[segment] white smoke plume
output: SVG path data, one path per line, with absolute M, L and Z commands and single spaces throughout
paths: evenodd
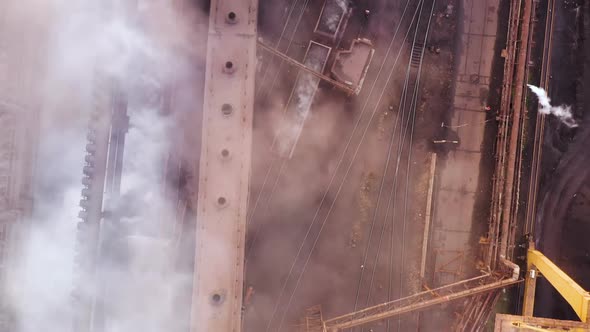
M 537 95 L 539 102 L 540 107 L 539 112 L 543 114 L 551 114 L 555 116 L 560 119 L 562 123 L 571 128 L 579 126 L 573 118 L 570 106 L 563 105 L 557 106 L 551 105 L 551 101 L 547 94 L 545 90 L 539 87 L 533 85 L 527 84 L 531 91 Z
M 174 255 L 170 228 L 175 217 L 172 205 L 163 194 L 164 183 L 163 178 L 163 163 L 170 146 L 168 135 L 171 125 L 169 120 L 160 116 L 157 109 L 130 105 L 130 128 L 127 138 L 121 191 L 124 217 L 120 220 L 134 230 L 132 234 L 126 235 L 125 240 L 130 252 L 129 263 L 104 270 L 104 277 L 109 288 L 106 292 L 110 311 L 117 313 L 109 318 L 109 331 L 144 331 L 148 332 L 175 331 L 184 323 L 175 317 L 175 297 L 182 282 L 189 277 L 174 272 Z
M 334 0 L 335 3 L 339 8 L 334 7 L 334 3 L 329 2 L 331 1 L 326 2 L 325 10 L 328 12 L 326 20 L 326 24 L 327 24 L 330 30 L 336 32 L 339 23 L 342 16 L 346 14 L 348 10 L 348 0 Z
M 346 0 L 336 0 L 336 2 L 340 8 L 341 8 L 343 12 L 346 12 L 348 9 L 348 1 Z
M 34 225 L 23 238 L 23 242 L 16 246 L 11 254 L 19 256 L 12 257 L 13 262 L 7 272 L 4 286 L 6 290 L 5 299 L 17 321 L 17 332 L 33 332 L 43 330 L 51 332 L 69 331 L 72 324 L 71 292 L 73 288 L 74 255 L 76 235 L 75 221 L 79 210 L 78 203 L 80 199 L 80 168 L 83 164 L 83 157 L 80 152 L 84 150 L 84 133 L 78 130 L 70 129 L 64 132 L 48 129 L 38 159 L 46 167 L 38 172 L 39 181 L 34 216 L 29 222 Z M 67 140 L 74 144 L 66 145 Z
M 133 98 L 147 100 L 172 80 L 185 75 L 186 56 L 192 56 L 190 49 L 194 49 L 195 27 L 187 28 L 186 22 L 176 16 L 168 2 L 159 1 L 149 2 L 161 7 L 157 14 L 148 16 L 156 22 L 138 22 L 137 17 L 129 17 L 126 10 L 112 6 L 109 15 L 99 8 L 105 1 L 84 0 L 74 2 L 59 0 L 0 0 L 0 12 L 11 18 L 11 41 L 18 45 L 37 45 L 27 51 L 38 55 L 37 61 L 23 61 L 24 54 L 8 53 L 23 67 L 12 67 L 17 72 L 27 72 L 24 66 L 35 65 L 43 68 L 35 71 L 34 88 L 41 91 L 41 97 L 23 94 L 22 100 L 29 99 L 42 106 L 39 117 L 42 129 L 38 134 L 40 143 L 38 152 L 33 218 L 26 221 L 27 227 L 22 239 L 10 253 L 13 262 L 0 285 L 6 296 L 0 302 L 15 319 L 17 332 L 71 332 L 74 310 L 71 300 L 76 272 L 74 257 L 82 176 L 89 111 L 93 109 L 92 90 L 92 77 L 97 70 L 119 79 Z M 127 239 L 128 257 L 126 266 L 105 268 L 100 278 L 111 281 L 108 285 L 110 295 L 109 320 L 104 332 L 145 332 L 178 331 L 186 317 L 179 317 L 177 285 L 185 282 L 187 276 L 174 272 L 169 234 L 161 231 L 172 222 L 173 210 L 161 193 L 164 157 L 171 146 L 169 133 L 175 124 L 172 119 L 163 117 L 151 99 L 145 104 L 129 100 L 130 127 L 125 148 L 122 195 L 136 204 L 124 205 L 124 223 L 139 225 Z M 34 39 L 17 34 L 23 27 L 44 26 Z M 0 52 L 7 45 L 0 35 Z M 157 26 L 151 32 L 146 26 Z
M 287 109 L 287 113 L 283 120 L 279 129 L 278 142 L 278 150 L 281 155 L 291 158 L 306 120 L 309 115 L 310 110 L 319 82 L 318 78 L 308 73 L 301 73 L 298 77 L 297 84 L 294 90 L 294 97 Z M 320 68 L 318 63 L 313 62 L 307 65 L 314 69 Z

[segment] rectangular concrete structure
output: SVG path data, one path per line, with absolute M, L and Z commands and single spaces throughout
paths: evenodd
M 241 330 L 245 230 L 251 162 L 252 120 L 254 96 L 254 81 L 256 64 L 257 0 L 232 1 L 226 0 L 212 0 L 210 9 L 206 73 L 203 112 L 202 143 L 200 164 L 193 297 L 191 312 L 191 332 L 225 331 L 232 332 Z

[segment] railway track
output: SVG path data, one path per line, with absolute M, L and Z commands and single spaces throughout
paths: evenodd
M 409 48 L 409 54 L 400 101 L 391 135 L 386 162 L 383 173 L 365 252 L 361 266 L 354 306 L 354 312 L 360 307 L 368 307 L 378 300 L 372 299 L 374 292 L 379 292 L 375 287 L 375 274 L 381 258 L 383 239 L 389 236 L 390 241 L 388 262 L 389 272 L 389 280 L 386 301 L 390 301 L 404 296 L 403 286 L 404 282 L 405 240 L 407 220 L 407 213 L 410 182 L 410 170 L 414 123 L 420 84 L 420 77 L 426 42 L 435 1 L 428 4 L 423 0 L 420 4 L 420 12 L 415 24 L 413 39 Z M 388 174 L 388 167 L 394 150 L 393 158 L 395 162 L 392 166 L 393 176 L 393 182 L 389 191 L 389 195 L 384 195 L 387 205 L 385 211 L 380 211 L 380 201 Z M 373 231 L 378 221 L 381 225 L 376 243 L 372 242 Z M 387 331 L 396 330 L 390 319 L 386 327 Z M 371 270 L 369 280 L 365 280 L 365 270 Z M 401 232 L 396 232 L 396 222 L 401 224 Z M 359 305 L 359 298 L 362 293 L 365 302 Z M 401 165 L 402 156 L 405 156 L 406 166 Z M 397 319 L 397 330 L 401 328 L 401 320 Z M 369 252 L 375 257 L 368 261 Z M 397 206 L 399 200 L 403 202 L 403 206 Z M 394 281 L 399 281 L 396 286 Z
M 265 66 L 260 77 L 257 77 L 257 81 L 255 93 L 255 100 L 265 99 L 269 94 L 275 90 L 276 86 L 276 81 L 280 75 L 283 68 L 284 60 L 277 56 L 271 52 L 265 52 L 271 57 L 268 61 L 269 65 Z M 298 28 L 308 4 L 308 0 L 304 0 L 300 11 L 294 11 L 300 0 L 294 0 L 289 10 L 279 38 L 274 44 L 274 49 L 279 50 L 285 34 L 290 35 L 287 46 L 282 53 L 288 55 Z M 280 158 L 274 155 L 266 172 L 262 185 L 257 194 L 253 204 L 253 208 L 249 209 L 247 217 L 247 228 L 251 224 L 256 212 L 266 186 L 276 165 Z M 285 160 L 282 160 L 274 183 L 273 188 L 267 196 L 266 203 L 272 197 L 279 177 L 285 165 Z M 286 33 L 288 27 L 294 12 L 299 14 L 290 32 Z M 272 79 L 268 85 L 264 84 L 267 82 L 267 76 L 275 65 L 277 68 L 273 75 L 271 72 Z M 274 135 L 272 142 L 269 149 L 272 151 L 277 141 L 277 135 Z M 252 242 L 246 249 L 246 260 L 247 260 L 252 244 Z M 258 238 L 259 230 L 259 226 L 254 233 L 254 239 Z M 286 106 L 282 114 L 286 113 Z M 273 60 L 278 59 L 276 63 Z
M 245 254 L 246 267 L 252 251 L 252 248 L 258 240 L 261 230 L 262 225 L 259 223 L 253 226 L 255 217 L 262 218 L 267 214 L 273 197 L 288 160 L 289 159 L 273 154 L 269 165 L 266 172 L 261 186 L 257 193 L 252 206 L 247 212 L 246 225 L 247 229 L 254 228 L 246 245 Z M 285 61 L 271 52 L 264 52 L 269 55 L 268 66 L 265 66 L 261 74 L 257 79 L 255 100 L 265 100 L 271 92 L 275 91 L 277 86 L 276 82 L 280 75 Z M 274 49 L 281 51 L 280 47 L 285 35 L 289 36 L 286 47 L 282 53 L 288 55 L 302 19 L 309 2 L 309 0 L 303 1 L 300 8 L 297 8 L 300 0 L 294 0 L 289 8 L 281 33 L 278 39 L 274 44 Z M 292 86 L 290 95 L 285 105 L 282 115 L 284 117 L 287 111 L 288 104 L 293 95 L 294 86 Z M 278 134 L 275 134 L 268 150 L 272 153 L 278 139 Z M 271 179 L 273 184 L 265 199 L 263 199 L 264 190 Z M 262 203 L 263 207 L 263 214 L 257 216 L 258 207 Z M 264 84 L 267 82 L 269 72 L 272 79 L 268 85 Z M 294 23 L 290 21 L 294 13 L 296 18 Z M 276 67 L 274 74 L 270 72 Z M 275 58 L 279 61 L 274 62 Z
M 371 123 L 391 80 L 394 69 L 402 53 L 401 47 L 395 57 L 393 65 L 388 66 L 389 71 L 386 80 L 379 85 L 381 91 L 376 91 L 379 95 L 377 102 L 372 103 L 376 85 L 380 79 L 386 64 L 392 60 L 389 56 L 399 30 L 399 25 L 390 43 L 382 64 L 363 104 L 362 110 L 352 131 L 327 188 L 312 221 L 300 246 L 298 252 L 284 283 L 267 326 L 267 331 L 281 330 L 285 322 L 285 318 L 289 309 L 313 251 L 317 243 L 325 224 L 333 210 L 334 204 L 344 185 Z M 412 126 L 415 119 L 414 114 L 416 107 L 419 86 L 417 77 L 420 70 L 421 60 L 424 54 L 425 38 L 418 33 L 419 29 L 414 28 L 414 32 L 409 27 L 404 40 L 414 35 L 408 58 L 407 72 L 403 95 L 404 104 L 400 106 L 400 114 L 403 110 L 403 119 L 406 123 L 403 129 L 398 130 L 397 134 L 405 139 L 409 131 L 413 134 Z M 431 14 L 434 8 L 434 1 L 427 1 L 427 5 L 421 0 L 418 6 L 411 6 L 413 10 L 408 11 L 408 15 L 414 12 L 411 27 L 417 16 L 422 16 L 422 34 L 426 22 L 430 23 Z M 404 215 L 407 206 L 409 167 L 409 158 L 406 167 L 406 187 L 399 186 L 399 190 L 404 198 L 404 210 L 400 209 L 400 214 Z M 396 175 L 400 173 L 402 149 L 406 142 L 402 139 L 398 139 L 399 151 L 397 156 Z M 327 194 L 334 190 L 333 184 L 340 183 L 331 197 L 332 202 L 328 205 L 326 199 Z M 249 218 L 253 219 L 258 205 L 256 202 Z M 283 172 L 279 171 L 272 187 L 276 189 L 276 183 Z M 267 208 L 273 196 L 273 189 L 266 200 Z M 286 159 L 282 158 L 280 170 L 285 169 Z M 271 172 L 269 167 L 264 183 L 268 181 Z M 405 152 L 407 156 L 412 156 L 409 147 Z M 282 318 L 276 323 L 275 318 L 278 314 Z M 373 107 L 370 114 L 366 114 L 369 107 Z M 401 287 L 402 278 L 398 279 Z M 254 235 L 256 240 L 258 229 Z M 281 307 L 282 315 L 278 312 Z M 356 131 L 362 127 L 363 131 Z M 410 133 L 410 147 L 412 137 Z M 354 151 L 350 148 L 355 145 Z M 283 298 L 289 296 L 288 300 Z M 404 243 L 402 238 L 400 243 Z M 400 275 L 404 272 L 400 270 Z
M 533 233 L 536 210 L 536 205 L 544 130 L 545 116 L 539 113 L 535 120 L 533 147 L 527 198 L 525 209 L 525 220 L 520 230 L 525 234 Z M 533 36 L 536 20 L 529 26 L 529 35 L 527 43 L 527 51 L 524 81 L 520 83 L 515 81 L 514 77 L 515 59 L 516 54 L 509 52 L 506 57 L 506 64 L 504 70 L 504 89 L 512 90 L 515 84 L 522 84 L 523 92 L 520 100 L 516 100 L 522 109 L 526 109 L 527 96 L 529 92 L 526 86 L 531 68 L 529 67 Z M 518 175 L 514 183 L 515 187 L 512 206 L 509 217 L 510 223 L 510 234 L 506 237 L 508 254 L 512 255 L 515 246 L 516 236 L 520 226 L 515 223 L 519 218 L 519 206 L 523 169 L 523 149 L 519 149 L 514 167 Z M 541 66 L 540 86 L 547 90 L 550 76 L 551 44 L 552 40 L 555 2 L 554 0 L 548 0 L 544 25 L 543 50 Z M 493 193 L 494 197 L 501 197 L 504 183 L 506 156 L 508 149 L 508 141 L 509 127 L 504 119 L 500 120 L 497 147 L 498 154 L 496 180 Z M 479 331 L 485 322 L 483 318 L 493 309 L 488 305 L 478 311 L 484 314 L 473 315 L 470 311 L 467 318 L 460 321 L 459 325 L 463 331 Z M 488 263 L 492 264 L 500 254 L 499 249 L 501 222 L 491 222 L 490 227 L 490 236 L 492 243 L 488 257 Z M 520 3 L 515 1 L 511 5 L 511 18 L 508 39 L 508 49 L 516 49 L 516 29 L 518 25 L 515 20 L 523 9 Z M 528 130 L 525 117 L 521 117 L 519 122 L 520 134 L 518 146 L 522 145 L 527 139 Z M 501 220 L 502 208 L 502 198 L 494 200 L 492 207 L 492 220 Z M 511 93 L 502 93 L 502 110 L 510 110 Z M 535 17 L 538 10 L 536 4 L 532 9 L 531 17 Z M 518 284 L 518 293 L 522 292 L 525 288 Z M 500 117 L 507 117 L 508 113 L 503 113 Z M 473 304 L 478 300 L 474 299 Z
M 281 44 L 286 41 L 287 45 L 282 52 L 284 54 L 291 55 L 290 52 L 294 43 L 294 39 L 297 33 L 302 20 L 306 12 L 309 0 L 297 0 L 293 0 L 292 4 L 289 9 L 282 29 L 277 41 L 274 44 L 274 49 L 281 51 Z M 277 81 L 283 69 L 285 61 L 271 52 L 265 52 L 270 58 L 264 62 L 269 64 L 264 67 L 261 74 L 256 80 L 261 83 L 256 84 L 256 98 L 266 98 L 275 89 Z M 295 21 L 290 20 L 294 14 Z M 270 83 L 266 84 L 268 79 L 270 79 Z M 285 40 L 285 36 L 287 36 L 288 40 Z M 276 68 L 273 73 L 271 72 Z
M 522 230 L 523 234 L 533 234 L 535 225 L 537 200 L 539 185 L 539 178 L 542 156 L 542 151 L 545 123 L 545 115 L 537 112 L 533 129 L 534 133 L 533 142 L 533 152 L 530 167 L 530 174 L 528 177 L 528 187 L 524 214 L 525 218 Z M 552 48 L 553 31 L 555 4 L 555 0 L 547 0 L 546 14 L 545 18 L 543 36 L 542 56 L 539 86 L 548 92 L 551 73 L 550 68 Z M 519 171 L 516 186 L 514 202 L 514 207 L 510 218 L 513 220 L 519 220 L 519 210 L 522 176 L 525 169 L 523 165 L 523 149 L 519 149 L 516 167 Z M 530 68 L 529 63 L 531 63 L 530 56 L 532 53 L 531 49 L 534 43 L 533 39 L 535 20 L 530 28 L 527 54 L 527 65 L 525 71 L 525 77 L 529 77 Z M 529 130 L 526 124 L 526 117 L 521 117 L 521 134 L 519 145 L 525 144 Z M 529 89 L 525 86 L 522 96 L 521 105 L 522 109 L 526 109 L 528 97 L 530 93 Z M 514 246 L 518 227 L 512 227 L 508 242 Z M 533 6 L 533 12 L 530 17 L 536 17 L 538 9 L 537 6 Z M 529 83 L 527 79 L 523 84 Z
M 279 155 L 273 154 L 271 162 L 267 170 L 261 187 L 258 192 L 254 201 L 253 208 L 250 210 L 248 218 L 249 224 L 252 223 L 260 204 L 266 185 L 271 178 L 274 178 L 273 187 L 264 200 L 265 211 L 267 210 L 272 200 L 279 179 L 283 174 L 286 169 L 288 158 L 284 158 Z M 387 58 L 390 52 L 394 42 L 395 36 L 391 41 L 383 62 L 380 68 L 376 74 L 376 77 L 368 94 L 364 99 L 361 114 L 357 119 L 353 130 L 348 140 L 347 146 L 344 150 L 343 155 L 340 159 L 344 159 L 344 154 L 348 153 L 348 148 L 351 142 L 355 139 L 354 135 L 358 134 L 357 129 L 368 126 L 369 124 L 361 123 L 362 120 L 367 120 L 363 116 L 365 115 L 367 107 L 373 94 L 373 91 L 379 80 L 385 64 L 388 60 Z M 268 151 L 271 153 L 276 144 L 279 135 L 274 135 L 273 140 Z M 256 241 L 259 228 L 257 225 L 254 234 L 254 242 Z M 275 166 L 278 161 L 280 165 L 277 173 Z M 252 242 L 247 249 L 246 256 L 248 257 L 249 248 L 253 246 Z M 277 71 L 274 76 L 278 76 L 281 72 Z M 276 85 L 272 84 L 271 89 Z M 383 96 L 383 90 L 380 95 Z M 382 81 L 379 85 L 383 85 Z M 362 94 L 359 98 L 363 98 Z M 398 52 L 398 59 L 400 53 Z
M 383 199 L 387 204 L 384 212 L 381 204 L 382 196 L 387 191 L 383 182 L 380 184 L 375 211 L 371 222 L 369 236 L 359 271 L 359 281 L 353 310 L 370 305 L 374 283 L 375 270 L 381 258 L 383 239 L 390 236 L 390 282 L 399 281 L 399 286 L 388 285 L 388 300 L 403 296 L 403 273 L 405 224 L 408 198 L 411 147 L 405 152 L 407 163 L 405 173 L 399 165 L 409 131 L 409 148 L 412 144 L 413 119 L 419 87 L 419 69 L 417 76 L 413 70 L 420 67 L 426 41 L 415 37 L 408 53 L 408 64 L 399 108 L 387 153 L 387 159 L 382 179 L 386 178 L 392 157 L 395 164 L 391 194 Z M 373 118 L 374 110 L 368 120 L 362 119 L 389 53 L 389 49 L 364 103 L 363 108 L 343 152 L 333 173 L 327 188 L 288 273 L 265 331 L 281 330 L 287 314 L 313 251 L 353 163 L 364 138 L 365 133 Z M 505 165 L 513 158 L 514 164 L 512 171 L 522 169 L 522 152 L 516 152 L 516 156 L 511 156 L 504 153 L 499 153 L 498 164 L 501 168 L 499 185 L 494 186 L 494 195 L 501 198 L 494 202 L 493 210 L 498 218 L 507 211 L 511 219 L 516 220 L 520 181 L 518 171 L 514 179 L 516 190 L 509 195 L 514 206 L 506 208 L 502 192 L 508 184 L 505 182 L 506 172 Z M 517 62 L 524 63 L 530 53 L 531 37 L 528 33 L 526 51 L 522 50 L 517 59 L 516 52 L 508 55 L 504 75 L 506 82 L 503 89 L 513 89 L 515 76 L 522 78 L 520 84 L 524 86 L 528 71 L 528 65 L 523 72 L 516 70 Z M 495 239 L 492 247 L 495 254 L 489 256 L 490 262 L 498 261 L 498 250 L 503 246 L 509 247 L 514 240 L 514 230 L 501 229 L 502 223 L 498 221 L 490 230 L 491 239 Z M 272 189 L 264 201 L 265 211 L 270 205 L 280 177 L 287 168 L 287 159 L 275 157 L 265 176 L 263 188 L 269 180 L 274 179 Z M 548 65 L 550 54 L 552 15 L 549 15 L 546 22 L 542 75 L 542 87 L 546 88 L 549 75 Z M 509 139 L 510 131 L 509 112 L 500 115 L 500 133 L 497 144 L 499 150 L 507 151 L 509 146 L 514 146 L 514 136 Z M 520 14 L 523 9 L 520 2 L 511 2 L 511 22 L 516 28 L 510 30 L 508 41 L 515 49 L 518 42 L 518 33 Z M 544 119 L 537 119 L 535 143 L 535 171 L 531 174 L 537 183 L 538 177 L 539 147 L 542 143 L 542 136 Z M 516 98 L 503 95 L 502 108 L 509 111 L 514 100 L 523 110 L 526 106 L 526 86 L 522 91 Z M 517 142 L 523 142 L 524 115 L 518 118 Z M 248 219 L 255 219 L 255 215 L 263 194 L 261 189 Z M 394 222 L 398 213 L 402 213 L 402 230 L 399 234 L 395 231 Z M 486 317 L 489 312 L 484 306 L 474 312 L 474 317 Z M 399 277 L 393 278 L 393 266 L 401 266 Z M 404 203 L 403 209 L 396 209 L 395 202 L 399 197 Z M 400 255 L 401 265 L 393 263 L 394 253 Z M 365 130 L 360 136 L 357 131 L 359 124 L 366 125 Z M 352 142 L 359 143 L 351 156 L 350 146 Z M 279 172 L 272 171 L 276 161 L 280 162 Z M 387 331 L 395 330 L 395 324 L 387 323 Z M 435 3 L 422 0 L 418 2 L 418 7 L 427 7 L 424 2 Z M 535 193 L 536 184 L 531 182 L 530 193 Z M 331 204 L 323 204 L 330 193 Z M 554 0 L 549 0 L 550 9 L 554 6 Z M 258 227 L 253 240 L 258 239 Z M 527 210 L 527 228 L 530 222 Z M 398 320 L 396 329 L 402 328 Z M 405 174 L 405 179 L 400 179 L 400 174 Z M 386 230 L 391 230 L 390 235 L 385 235 Z M 276 324 L 275 316 L 281 317 Z M 372 241 L 373 236 L 378 237 L 377 241 Z M 374 109 L 379 106 L 379 101 L 374 105 Z M 529 201 L 533 200 L 537 197 L 528 197 Z M 526 24 L 527 32 L 532 29 Z M 385 223 L 391 219 L 391 226 Z M 507 236 L 500 241 L 500 235 Z M 339 183 L 335 191 L 333 185 Z
M 526 205 L 526 211 L 524 231 L 525 234 L 533 234 L 535 222 L 540 170 L 542 155 L 542 151 L 545 123 L 545 115 L 538 113 L 536 118 L 534 134 L 533 151 L 530 179 L 528 192 L 529 192 Z M 548 92 L 550 80 L 550 68 L 553 33 L 553 29 L 555 6 L 555 0 L 548 0 L 547 10 L 548 14 L 546 18 L 543 49 L 543 54 L 541 68 L 540 86 Z
M 537 200 L 539 188 L 539 175 L 541 171 L 542 150 L 545 124 L 545 115 L 537 112 L 533 129 L 534 134 L 533 141 L 533 151 L 530 163 L 530 174 L 528 177 L 528 191 L 524 214 L 525 218 L 521 230 L 523 235 L 530 234 L 534 234 Z M 543 46 L 539 86 L 548 91 L 550 76 L 550 70 L 553 29 L 555 2 L 554 0 L 548 0 L 547 3 L 543 35 Z M 523 149 L 519 149 L 519 156 L 516 169 L 519 170 L 519 178 L 517 184 L 515 204 L 519 204 L 518 197 L 521 191 L 520 184 L 523 182 L 521 178 L 525 169 L 523 166 Z M 522 119 L 521 126 L 521 134 L 520 145 L 524 144 L 528 130 L 524 119 Z M 514 248 L 516 244 L 516 235 L 518 228 L 514 227 L 509 238 L 510 242 Z M 527 108 L 526 101 L 529 92 L 527 88 L 523 93 L 522 104 L 523 109 Z M 532 36 L 535 22 L 531 25 L 531 29 L 528 54 L 531 55 Z M 518 207 L 516 207 L 511 217 L 512 220 L 518 220 Z M 525 291 L 523 285 L 518 284 L 518 293 L 521 294 Z M 538 9 L 534 5 L 532 17 L 534 17 Z M 529 77 L 528 73 L 529 68 L 527 65 L 525 77 Z M 520 303 L 516 306 L 520 307 Z
M 511 1 L 506 46 L 503 76 L 502 91 L 499 113 L 497 117 L 498 127 L 495 149 L 496 161 L 492 191 L 492 201 L 488 232 L 489 246 L 485 256 L 485 264 L 493 270 L 497 266 L 501 255 L 505 255 L 510 242 L 514 235 L 514 222 L 518 209 L 518 200 L 519 190 L 512 191 L 512 186 L 520 186 L 520 171 L 522 156 L 522 149 L 516 149 L 523 142 L 524 126 L 524 116 L 520 116 L 520 109 L 526 109 L 526 82 L 533 25 L 528 24 L 529 18 L 534 15 L 530 13 L 532 1 Z M 456 331 L 477 331 L 481 329 L 497 298 L 490 293 L 472 297 L 466 306 L 466 310 L 456 324 Z M 524 33 L 526 41 L 519 44 Z

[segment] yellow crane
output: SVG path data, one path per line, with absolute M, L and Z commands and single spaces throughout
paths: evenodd
M 522 316 L 501 315 L 497 315 L 495 325 L 495 331 L 499 332 L 514 331 L 573 331 L 577 332 L 586 331 L 590 331 L 590 325 L 588 321 L 588 317 L 590 312 L 590 293 L 585 290 L 555 264 L 540 252 L 534 248 L 534 244 L 531 243 L 527 252 L 527 273 L 525 279 L 525 290 L 523 304 Z M 544 277 L 559 293 L 570 305 L 580 319 L 580 322 L 559 320 L 537 317 L 533 317 L 536 282 L 540 275 Z
M 527 253 L 527 273 L 525 281 L 525 292 L 522 316 L 533 316 L 534 302 L 536 283 L 539 273 L 541 273 L 571 306 L 582 322 L 588 322 L 590 298 L 590 293 L 585 290 L 580 286 L 556 265 L 531 245 Z

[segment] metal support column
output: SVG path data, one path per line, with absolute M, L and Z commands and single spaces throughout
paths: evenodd
M 585 290 L 550 260 L 541 253 L 533 248 L 529 248 L 527 255 L 527 265 L 528 269 L 526 278 L 525 291 L 523 310 L 523 316 L 532 316 L 534 305 L 534 293 L 537 275 L 537 269 L 571 306 L 582 322 L 588 322 L 588 318 L 590 314 L 590 293 Z

